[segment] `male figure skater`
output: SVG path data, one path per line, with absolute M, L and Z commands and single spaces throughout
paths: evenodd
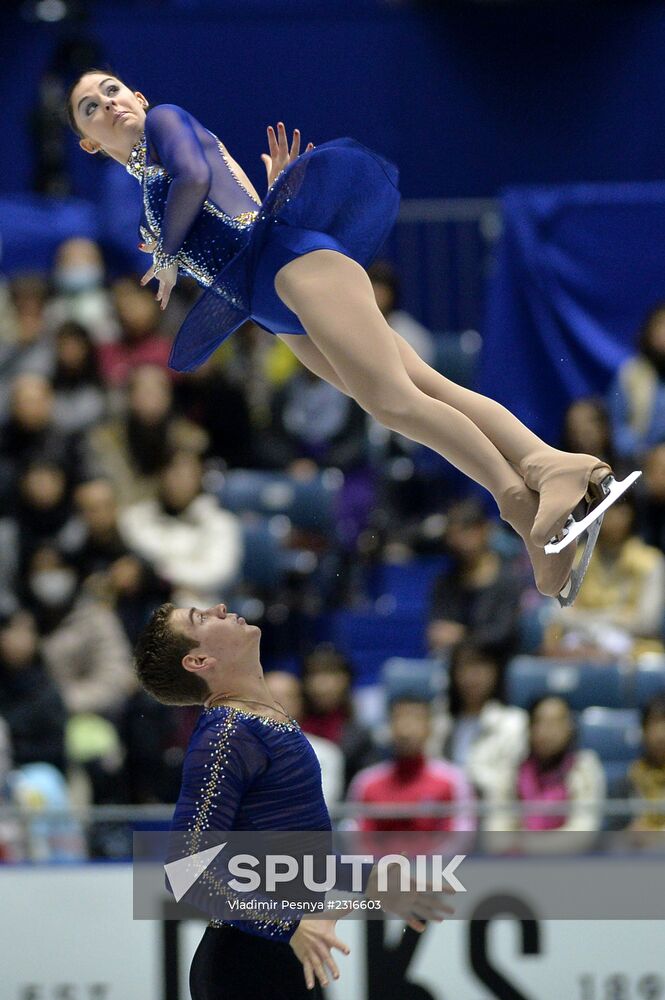
M 202 704 L 203 710 L 191 738 L 183 767 L 182 785 L 172 824 L 173 831 L 190 831 L 193 851 L 203 831 L 263 830 L 290 831 L 331 831 L 331 823 L 321 789 L 321 772 L 315 753 L 299 726 L 271 696 L 259 661 L 260 629 L 228 611 L 224 603 L 204 610 L 164 604 L 155 611 L 136 646 L 136 668 L 142 686 L 162 703 L 173 705 Z M 285 919 L 270 915 L 248 920 L 211 920 L 196 951 L 190 972 L 192 1000 L 243 1000 L 295 1000 L 312 995 L 322 997 L 321 986 L 340 975 L 332 953 L 333 947 L 348 955 L 349 949 L 335 934 L 336 919 Z M 426 919 L 440 920 L 453 910 L 434 894 L 412 891 L 391 896 L 390 913 L 401 917 L 417 931 L 423 931 Z M 373 870 L 366 885 L 367 893 L 380 899 Z

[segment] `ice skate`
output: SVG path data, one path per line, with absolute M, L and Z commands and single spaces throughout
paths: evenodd
M 532 531 L 532 539 L 536 545 L 543 546 L 559 534 L 568 521 L 571 513 L 588 493 L 592 497 L 599 492 L 601 480 L 612 474 L 612 468 L 605 462 L 591 455 L 580 453 L 569 453 L 546 447 L 540 451 L 531 454 L 520 463 L 519 471 L 528 487 L 539 494 L 539 507 Z
M 571 514 L 561 530 L 559 538 L 552 538 L 544 547 L 546 554 L 558 554 L 593 526 L 596 521 L 601 520 L 606 510 L 620 498 L 634 483 L 641 475 L 641 471 L 635 471 L 619 482 L 610 473 L 599 483 L 595 503 L 592 499 L 585 516 L 578 521 Z M 594 536 L 597 540 L 597 531 Z
M 570 607 L 578 595 L 599 535 L 604 516 L 604 512 L 594 521 L 588 529 L 584 550 L 578 565 L 573 569 L 566 585 L 557 596 L 558 601 L 561 607 Z
M 538 495 L 523 485 L 506 490 L 500 499 L 499 506 L 502 519 L 511 525 L 522 538 L 531 561 L 536 585 L 540 593 L 549 597 L 557 597 L 569 583 L 575 556 L 575 548 L 562 552 L 556 557 L 546 554 L 542 547 L 534 544 L 531 538 L 531 531 L 538 508 Z

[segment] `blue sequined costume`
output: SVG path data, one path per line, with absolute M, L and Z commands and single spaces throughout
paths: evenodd
M 143 184 L 143 212 L 140 229 L 143 240 L 157 240 L 156 260 L 159 269 L 177 261 L 179 270 L 191 276 L 206 289 L 185 319 L 173 345 L 168 365 L 178 371 L 191 371 L 203 363 L 222 341 L 249 318 L 271 333 L 306 333 L 295 314 L 282 303 L 274 289 L 274 276 L 285 263 L 315 249 L 332 249 L 349 256 L 365 267 L 371 262 L 393 226 L 399 205 L 398 172 L 396 166 L 349 137 L 323 142 L 288 165 L 274 181 L 261 204 L 256 201 L 231 170 L 223 143 L 185 110 L 174 105 L 159 105 L 146 112 L 145 133 L 133 148 L 126 169 Z
M 184 763 L 181 790 L 171 826 L 171 830 L 191 832 L 191 853 L 201 850 L 199 840 L 208 831 L 261 831 L 331 831 L 331 823 L 322 793 L 320 766 L 311 745 L 296 722 L 280 722 L 226 706 L 203 710 L 192 735 Z M 278 941 L 288 942 L 300 921 L 268 916 L 255 919 L 211 921 L 212 926 L 230 924 L 245 932 Z M 208 891 L 206 872 L 199 881 L 202 891 Z

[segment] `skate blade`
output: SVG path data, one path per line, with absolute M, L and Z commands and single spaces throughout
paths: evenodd
M 562 590 L 557 599 L 561 607 L 571 607 L 579 593 L 581 586 L 589 565 L 599 535 L 604 516 L 603 512 L 593 523 L 588 530 L 583 554 L 578 566 L 573 569 L 566 585 Z
M 599 518 L 614 503 L 628 490 L 641 475 L 641 471 L 635 471 L 623 480 L 618 481 L 612 476 L 608 475 L 600 485 L 605 495 L 603 499 L 590 510 L 587 515 L 578 521 L 572 517 L 563 529 L 563 537 L 559 540 L 553 540 L 544 545 L 544 551 L 548 554 L 555 554 L 560 552 L 566 547 L 573 542 Z

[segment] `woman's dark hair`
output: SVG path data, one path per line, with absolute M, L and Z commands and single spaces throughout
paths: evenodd
M 665 692 L 652 697 L 643 707 L 641 714 L 641 722 L 643 730 L 651 721 L 665 720 Z
M 569 405 L 564 416 L 561 448 L 568 451 L 577 451 L 577 445 L 572 440 L 569 428 L 569 418 L 571 413 L 576 407 L 584 406 L 592 410 L 598 422 L 602 426 L 606 442 L 603 457 L 608 459 L 611 465 L 615 464 L 614 457 L 611 427 L 607 405 L 602 398 L 589 396 L 576 399 Z
M 351 718 L 353 714 L 353 705 L 351 691 L 355 674 L 349 661 L 330 643 L 321 643 L 308 653 L 304 661 L 302 679 L 305 683 L 307 676 L 318 672 L 343 673 L 348 681 L 347 691 L 341 706 L 346 717 Z M 303 691 L 304 706 L 305 714 L 315 714 L 316 710 L 304 684 Z
M 66 321 L 58 327 L 56 334 L 56 341 L 66 337 L 76 338 L 85 346 L 86 354 L 82 369 L 77 379 L 76 384 L 82 383 L 88 385 L 102 386 L 102 379 L 100 373 L 96 348 L 88 331 L 83 325 L 75 321 Z M 54 389 L 67 388 L 72 384 L 71 378 L 66 370 L 62 368 L 60 361 L 58 359 L 52 382 Z
M 464 641 L 457 644 L 450 653 L 449 668 L 448 706 L 449 714 L 456 719 L 462 712 L 464 707 L 460 694 L 457 681 L 459 671 L 468 664 L 481 662 L 486 664 L 490 664 L 496 668 L 496 682 L 494 688 L 489 697 L 493 699 L 504 700 L 505 655 L 494 647 Z
M 69 124 L 75 134 L 80 138 L 85 138 L 76 122 L 72 105 L 72 95 L 75 88 L 84 76 L 92 74 L 104 74 L 117 80 L 127 86 L 124 80 L 115 73 L 109 66 L 104 68 L 92 67 L 80 73 L 72 83 L 67 92 L 65 108 Z
M 385 285 L 389 288 L 392 296 L 392 309 L 396 308 L 399 302 L 400 290 L 400 283 L 396 272 L 393 266 L 388 260 L 381 259 L 370 265 L 368 269 L 368 274 L 372 282 Z
M 665 302 L 660 302 L 653 307 L 646 315 L 640 327 L 639 332 L 637 346 L 640 353 L 650 357 L 652 352 L 650 340 L 654 327 L 659 318 L 665 315 Z

